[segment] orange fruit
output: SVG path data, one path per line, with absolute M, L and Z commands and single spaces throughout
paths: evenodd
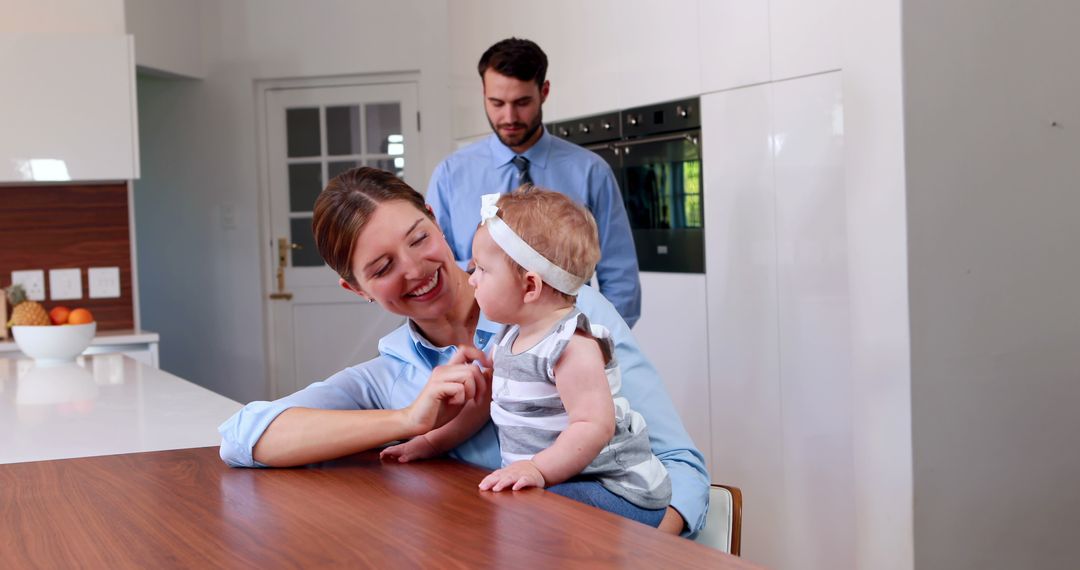
M 83 308 L 78 308 L 73 310 L 72 310 L 68 316 L 67 323 L 75 325 L 80 324 L 87 324 L 95 321 L 91 312 Z
M 62 306 L 58 306 L 49 311 L 49 316 L 53 325 L 61 325 L 67 323 L 71 312 L 67 307 Z

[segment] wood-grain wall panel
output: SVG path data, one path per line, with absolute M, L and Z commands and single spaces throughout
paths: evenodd
M 47 309 L 62 304 L 70 308 L 85 307 L 95 314 L 99 330 L 120 330 L 134 328 L 134 309 L 131 264 L 131 242 L 128 207 L 128 193 L 126 184 L 101 185 L 29 186 L 0 187 L 0 286 L 10 286 L 12 270 L 44 269 L 47 300 L 43 302 Z M 48 279 L 48 269 L 78 268 L 81 272 L 83 299 L 52 302 Z M 121 297 L 109 299 L 89 299 L 88 271 L 89 267 L 119 267 Z

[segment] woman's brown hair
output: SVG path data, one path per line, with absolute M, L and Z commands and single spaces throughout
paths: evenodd
M 359 286 L 352 272 L 352 259 L 357 240 L 365 225 L 380 203 L 396 200 L 408 202 L 434 221 L 434 215 L 427 209 L 423 196 L 392 173 L 372 167 L 359 167 L 344 172 L 330 180 L 315 202 L 313 215 L 312 230 L 319 253 L 329 266 L 344 280 L 355 287 Z

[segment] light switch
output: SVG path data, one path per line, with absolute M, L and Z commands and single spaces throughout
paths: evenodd
M 90 298 L 116 298 L 120 297 L 120 275 L 118 267 L 92 267 L 88 269 L 89 295 Z
M 53 269 L 49 270 L 49 284 L 50 296 L 52 300 L 75 300 L 83 298 L 80 268 L 72 269 Z
M 27 295 L 28 300 L 41 301 L 45 301 L 45 288 L 44 271 L 39 269 L 34 270 L 28 270 L 12 271 L 12 285 L 17 284 L 22 285 Z

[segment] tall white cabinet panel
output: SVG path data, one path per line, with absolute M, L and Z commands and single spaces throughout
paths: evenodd
M 0 182 L 123 180 L 138 177 L 134 64 L 131 36 L 55 34 L 0 34 L 0 76 L 5 79 L 0 93 Z
M 771 49 L 771 72 L 773 80 L 792 78 L 841 68 L 842 29 L 843 17 L 841 0 L 769 0 Z
M 780 373 L 778 356 L 775 204 L 771 149 L 771 87 L 763 85 L 702 96 L 702 113 L 706 238 L 706 264 L 712 440 L 712 480 L 741 486 L 752 514 L 743 521 L 742 552 L 747 559 L 775 568 L 784 544 L 784 535 L 778 531 L 784 524 Z
M 851 395 L 848 275 L 847 266 L 846 203 L 843 181 L 843 113 L 840 72 L 773 83 L 773 141 L 778 263 L 777 280 L 784 474 L 786 556 L 780 565 L 785 568 L 854 568 L 855 521 Z
M 701 83 L 703 92 L 712 92 L 767 82 L 770 78 L 769 2 L 762 1 L 729 0 L 703 0 L 700 5 L 700 17 L 698 23 L 700 42 Z
M 536 41 L 547 54 L 549 61 L 548 78 L 551 83 L 550 95 L 544 107 L 545 120 L 558 120 L 609 111 L 615 108 L 619 99 L 618 66 L 613 63 L 623 56 L 617 43 L 613 40 L 619 32 L 615 15 L 623 4 L 617 0 L 553 0 L 541 3 L 529 2 L 519 9 L 528 15 L 515 22 L 515 34 Z
M 697 23 L 699 2 L 695 0 L 673 0 L 662 2 L 651 0 L 624 0 L 616 3 L 615 13 L 616 31 L 608 40 L 615 42 L 619 50 L 619 57 L 615 62 L 618 66 L 620 99 L 617 108 L 629 107 L 688 97 L 701 92 L 701 56 Z
M 839 72 L 715 93 L 702 97 L 705 180 L 706 247 L 713 479 L 742 486 L 751 517 L 744 519 L 743 555 L 750 560 L 777 568 L 853 568 L 855 530 L 846 207 L 843 179 L 843 112 Z
M 706 305 L 706 284 L 705 275 L 649 272 L 642 272 L 640 276 L 642 288 L 642 315 L 632 331 L 643 351 L 658 370 L 672 401 L 693 441 L 706 457 L 706 465 L 709 465 L 711 441 L 709 399 L 709 367 L 706 313 L 702 310 Z

